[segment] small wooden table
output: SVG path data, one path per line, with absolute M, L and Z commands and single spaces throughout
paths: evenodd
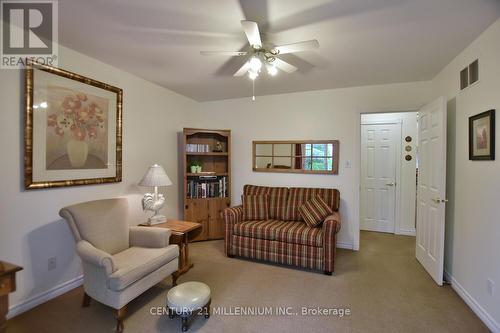
M 179 266 L 178 271 L 173 274 L 173 284 L 176 285 L 177 279 L 180 276 L 185 273 L 195 265 L 189 261 L 189 254 L 188 250 L 189 234 L 195 234 L 197 230 L 197 232 L 201 232 L 201 224 L 194 222 L 179 220 L 167 220 L 167 222 L 148 226 L 155 227 L 167 228 L 171 230 L 172 234 L 170 240 L 171 243 L 179 245 L 180 250 L 179 257 Z
M 8 312 L 8 295 L 16 290 L 16 281 L 15 276 L 16 272 L 22 270 L 22 267 L 18 266 L 5 262 L 0 261 L 0 332 L 6 332 L 6 316 Z

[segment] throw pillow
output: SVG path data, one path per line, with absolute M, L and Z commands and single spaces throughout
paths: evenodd
M 258 220 L 268 220 L 269 202 L 269 195 L 242 195 L 243 216 L 245 221 Z
M 320 196 L 315 196 L 303 204 L 299 207 L 299 211 L 301 216 L 305 222 L 309 227 L 318 227 L 324 220 L 327 216 L 333 214 L 332 210 L 325 202 Z

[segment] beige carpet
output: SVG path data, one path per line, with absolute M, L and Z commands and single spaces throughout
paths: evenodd
M 178 281 L 198 280 L 206 283 L 212 288 L 212 305 L 221 311 L 226 306 L 226 315 L 214 313 L 210 319 L 199 317 L 193 322 L 189 332 L 422 332 L 488 332 L 486 327 L 449 286 L 438 287 L 414 258 L 415 239 L 411 237 L 397 236 L 387 234 L 362 232 L 362 249 L 358 252 L 339 249 L 337 256 L 335 276 L 326 276 L 319 273 L 239 259 L 228 259 L 223 254 L 223 241 L 215 241 L 190 244 L 191 256 L 196 266 Z M 112 310 L 93 301 L 89 308 L 80 308 L 82 289 L 78 288 L 19 316 L 8 322 L 8 333 L 27 332 L 113 332 L 115 323 Z M 131 303 L 125 325 L 125 332 L 180 332 L 180 318 L 171 320 L 166 316 L 154 316 L 150 314 L 150 308 L 164 305 L 169 282 L 153 288 Z M 298 316 L 240 316 L 228 315 L 241 307 L 267 307 L 292 307 L 292 312 L 299 312 Z M 352 314 L 341 318 L 335 316 L 300 316 L 301 307 L 348 308 Z

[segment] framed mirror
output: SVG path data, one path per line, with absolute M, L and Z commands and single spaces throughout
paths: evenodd
M 260 172 L 302 173 L 313 174 L 338 174 L 339 144 L 339 140 L 305 140 L 303 141 L 253 141 L 253 171 Z

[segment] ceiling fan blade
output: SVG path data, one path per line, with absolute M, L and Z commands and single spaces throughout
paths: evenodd
M 247 54 L 247 52 L 237 51 L 200 51 L 200 54 L 204 56 L 218 55 L 225 56 L 243 56 Z
M 253 46 L 262 47 L 262 43 L 261 40 L 258 26 L 256 22 L 246 20 L 242 20 L 241 23 L 248 40 L 250 45 Z
M 295 72 L 298 68 L 278 58 L 276 58 L 272 63 L 279 69 L 285 71 L 283 72 L 291 73 Z
M 250 68 L 249 62 L 248 61 L 244 63 L 233 76 L 240 77 L 238 76 L 242 76 L 246 74 Z
M 273 49 L 279 51 L 279 54 L 284 54 L 298 52 L 311 50 L 319 48 L 319 43 L 318 41 L 314 39 L 315 40 L 311 40 L 300 42 L 277 46 Z

